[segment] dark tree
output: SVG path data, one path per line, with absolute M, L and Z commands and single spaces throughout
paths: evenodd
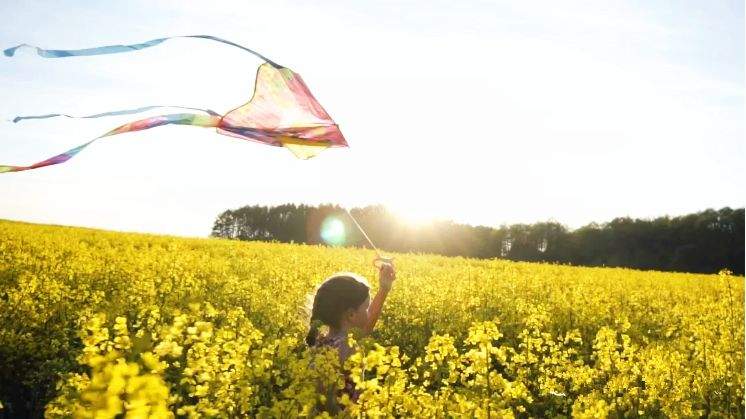
M 591 266 L 612 266 L 660 270 L 713 273 L 726 268 L 737 274 L 744 273 L 744 209 L 723 208 L 719 210 L 709 209 L 698 213 L 677 217 L 660 217 L 652 220 L 618 217 L 604 224 L 592 223 L 573 231 L 554 221 L 493 227 L 463 225 L 448 221 L 439 221 L 421 226 L 411 226 L 396 217 L 383 206 L 377 205 L 349 210 L 380 249 L 401 252 L 419 252 L 482 258 L 502 258 L 519 261 L 536 261 Z M 244 240 L 258 240 L 318 244 L 324 243 L 320 234 L 322 224 L 332 217 L 345 225 L 347 246 L 370 247 L 344 209 L 336 205 L 328 204 L 317 206 L 285 204 L 272 207 L 248 206 L 218 214 L 211 236 Z

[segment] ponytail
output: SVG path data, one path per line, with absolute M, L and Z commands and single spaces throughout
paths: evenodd
M 323 323 L 317 319 L 312 318 L 310 324 L 309 331 L 306 337 L 305 341 L 308 346 L 314 346 L 318 337 L 320 327 Z

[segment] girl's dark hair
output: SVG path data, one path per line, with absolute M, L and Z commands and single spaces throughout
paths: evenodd
M 350 273 L 341 273 L 333 276 L 324 281 L 317 290 L 313 300 L 310 321 L 310 329 L 305 342 L 312 347 L 316 342 L 320 326 L 325 325 L 336 328 L 340 327 L 340 321 L 346 310 L 358 308 L 369 296 L 369 286 L 363 277 Z

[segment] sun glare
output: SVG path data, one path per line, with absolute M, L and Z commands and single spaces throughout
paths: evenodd
M 346 239 L 346 235 L 344 223 L 340 220 L 334 217 L 328 217 L 321 223 L 320 233 L 322 240 L 329 245 L 335 246 L 344 244 Z
M 423 206 L 413 205 L 397 205 L 387 206 L 392 213 L 402 222 L 410 226 L 423 226 L 428 225 L 437 219 L 436 213 L 430 208 Z

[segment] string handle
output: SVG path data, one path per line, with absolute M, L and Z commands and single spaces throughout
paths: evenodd
M 373 264 L 376 268 L 380 269 L 385 265 L 392 265 L 395 258 L 391 257 L 381 257 L 379 256 L 373 260 Z

